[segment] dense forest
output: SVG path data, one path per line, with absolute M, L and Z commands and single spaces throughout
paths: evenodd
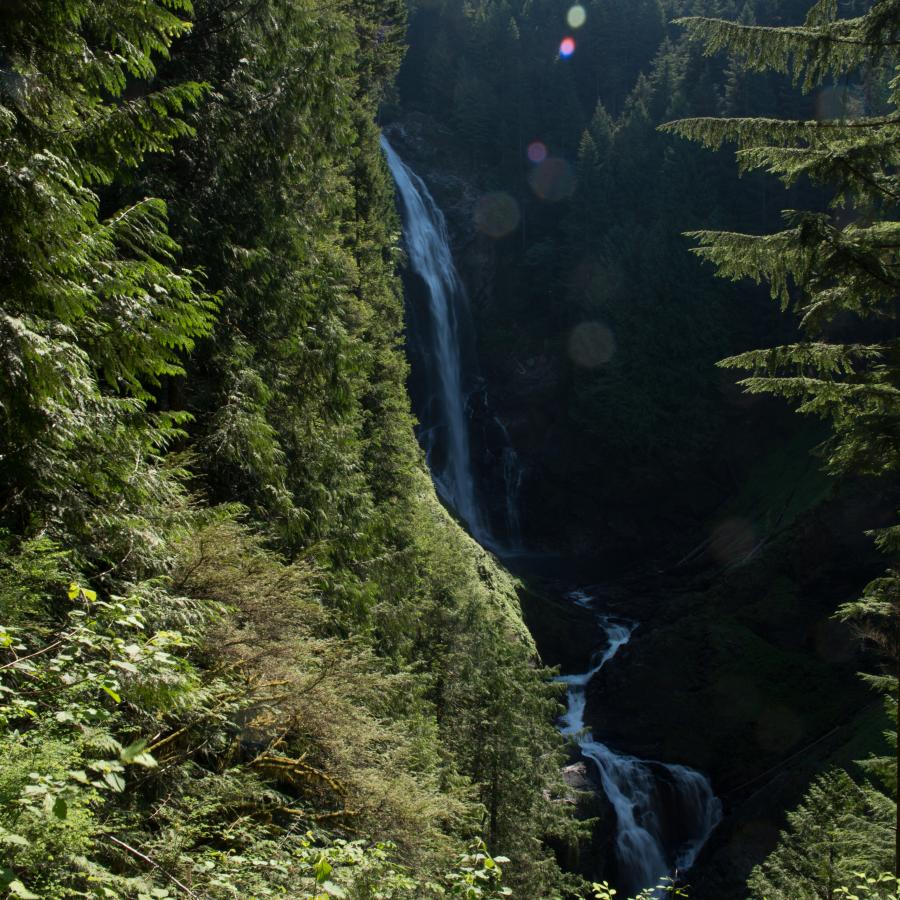
M 0 892 L 16 898 L 612 898 L 895 898 L 900 894 L 897 743 L 900 366 L 898 327 L 899 0 L 594 0 L 574 5 L 547 0 L 8 0 L 0 12 Z M 461 363 L 481 530 L 452 504 L 431 454 L 421 318 L 428 302 L 409 231 L 405 192 L 431 193 L 443 212 L 472 323 Z M 628 832 L 601 744 L 583 736 L 588 726 L 669 797 L 666 823 L 679 817 L 678 784 L 709 792 L 693 847 L 660 862 L 658 889 L 627 871 L 627 837 L 654 830 L 638 813 Z M 380 144 L 383 132 L 423 180 L 401 185 Z

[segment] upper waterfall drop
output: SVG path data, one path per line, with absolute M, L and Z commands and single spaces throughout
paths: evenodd
M 469 392 L 464 381 L 460 316 L 467 310 L 465 292 L 452 258 L 446 221 L 423 181 L 399 157 L 383 135 L 381 143 L 401 201 L 405 241 L 412 270 L 424 280 L 428 295 L 428 314 L 425 326 L 427 346 L 424 355 L 431 395 L 428 404 L 429 422 L 421 415 L 425 448 L 434 481 L 443 498 L 465 522 L 475 539 L 489 547 L 494 544 L 479 496 L 472 467 L 472 456 L 467 405 Z

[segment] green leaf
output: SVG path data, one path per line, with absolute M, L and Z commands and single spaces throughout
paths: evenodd
M 42 900 L 39 896 L 29 891 L 21 881 L 16 878 L 7 885 L 7 889 L 12 896 L 19 898 L 22 900 Z
M 333 866 L 328 861 L 324 855 L 321 855 L 314 865 L 314 872 L 317 885 L 318 884 L 323 884 L 333 870 Z
M 113 772 L 106 772 L 103 777 L 104 782 L 113 790 L 120 793 L 125 790 L 125 780 L 120 774 Z
M 27 839 L 20 835 L 9 832 L 3 832 L 0 836 L 0 843 L 25 847 L 30 846 L 30 842 Z
M 120 758 L 123 763 L 140 765 L 149 768 L 157 767 L 157 761 L 150 753 L 145 751 L 147 744 L 146 739 L 139 739 L 126 748 L 121 751 Z
M 128 672 L 131 674 L 138 674 L 138 668 L 133 664 L 129 662 L 121 660 L 113 660 L 111 663 L 112 666 Z
M 137 756 L 143 753 L 147 745 L 146 739 L 141 738 L 121 750 L 120 755 L 121 761 L 127 764 L 132 763 Z
M 114 690 L 110 687 L 104 684 L 105 685 L 101 685 L 102 689 L 117 703 L 121 703 L 121 696 Z
M 83 587 L 74 582 L 71 582 L 67 592 L 68 598 L 73 601 L 82 596 L 89 602 L 96 602 L 97 598 L 97 592 Z

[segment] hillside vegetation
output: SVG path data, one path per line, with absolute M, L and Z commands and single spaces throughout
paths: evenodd
M 500 868 L 477 842 L 512 860 L 508 881 L 526 896 L 551 896 L 561 877 L 542 839 L 572 829 L 559 802 L 557 697 L 521 621 L 515 582 L 466 536 L 437 501 L 414 438 L 405 386 L 397 218 L 373 114 L 403 52 L 405 8 L 392 0 L 322 4 L 288 0 L 15 1 L 0 11 L 0 544 L 0 831 L 2 891 L 16 897 L 410 897 L 494 894 Z

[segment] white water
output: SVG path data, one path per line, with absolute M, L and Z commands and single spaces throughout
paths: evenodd
M 583 755 L 596 765 L 602 785 L 617 814 L 617 850 L 621 879 L 634 891 L 652 886 L 674 869 L 689 869 L 721 816 L 721 806 L 704 775 L 685 767 L 642 760 L 613 751 L 584 730 L 587 682 L 628 642 L 636 625 L 598 614 L 597 619 L 607 645 L 594 656 L 589 671 L 560 678 L 568 685 L 568 707 L 561 724 L 562 733 L 575 737 Z M 430 331 L 427 349 L 437 389 L 429 401 L 427 428 L 420 433 L 436 485 L 443 498 L 467 524 L 474 538 L 487 547 L 497 548 L 479 501 L 471 463 L 469 424 L 461 354 L 460 324 L 456 305 L 464 309 L 465 295 L 451 255 L 446 222 L 422 180 L 410 170 L 382 136 L 381 142 L 403 206 L 404 231 L 411 267 L 423 280 L 428 290 Z M 523 475 L 521 464 L 509 443 L 504 425 L 496 420 L 506 439 L 502 460 L 508 551 L 521 549 L 518 495 Z M 593 597 L 583 592 L 573 592 L 569 597 L 584 608 L 593 608 Z M 445 449 L 440 461 L 429 451 L 440 445 Z
M 519 551 L 521 547 L 518 495 L 522 480 L 522 467 L 508 440 L 507 429 L 497 420 L 507 445 L 502 449 L 502 471 L 505 491 L 506 545 L 501 548 L 493 533 L 482 505 L 472 468 L 469 414 L 461 350 L 466 311 L 465 292 L 453 261 L 445 217 L 422 180 L 400 158 L 382 135 L 381 143 L 402 204 L 405 242 L 412 270 L 424 280 L 428 294 L 428 329 L 426 353 L 435 393 L 429 400 L 426 414 L 421 416 L 427 425 L 420 433 L 434 481 L 441 496 L 466 523 L 473 537 L 484 545 L 499 552 Z M 432 453 L 439 446 L 444 452 Z
M 606 648 L 595 653 L 589 671 L 559 677 L 568 687 L 567 710 L 561 721 L 561 733 L 575 738 L 583 755 L 595 764 L 605 793 L 617 814 L 616 850 L 622 880 L 629 890 L 637 891 L 654 886 L 672 872 L 689 869 L 721 817 L 721 803 L 714 795 L 709 781 L 704 775 L 684 766 L 642 760 L 615 751 L 595 740 L 584 724 L 587 684 L 629 641 L 636 625 L 598 613 L 597 622 L 606 640 Z M 593 597 L 577 590 L 568 597 L 581 607 L 592 608 Z M 673 850 L 671 837 L 674 832 L 676 842 Z M 666 817 L 666 798 L 670 813 Z
M 476 492 L 471 465 L 469 435 L 462 375 L 456 303 L 463 302 L 464 294 L 451 254 L 445 218 L 435 203 L 423 181 L 400 159 L 383 135 L 380 141 L 404 209 L 404 234 L 411 267 L 425 282 L 428 290 L 432 345 L 438 382 L 435 402 L 445 430 L 446 452 L 442 471 L 432 471 L 435 482 L 445 499 L 467 524 L 476 540 L 487 536 Z

